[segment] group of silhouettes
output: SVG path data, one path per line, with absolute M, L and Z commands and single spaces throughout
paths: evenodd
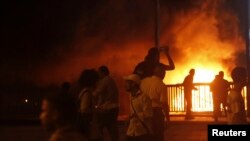
M 224 78 L 224 72 L 222 71 L 219 72 L 211 83 L 210 85 L 210 89 L 212 93 L 213 99 L 213 116 L 215 121 L 218 121 L 218 117 L 222 115 L 222 111 L 224 111 L 224 115 L 228 117 L 228 123 L 231 124 L 247 124 L 247 119 L 245 107 L 245 102 L 242 93 L 243 88 L 248 84 L 247 75 L 247 71 L 244 67 L 240 67 L 236 66 L 231 72 L 231 77 L 233 81 L 232 86 L 233 87 L 231 87 L 229 82 L 225 79 Z
M 119 135 L 118 130 L 117 121 L 119 110 L 119 95 L 118 88 L 115 81 L 109 74 L 109 68 L 104 65 L 97 69 L 86 69 L 82 71 L 78 80 L 76 90 L 71 90 L 72 85 L 68 82 L 63 83 L 55 92 L 49 93 L 43 98 L 42 105 L 42 111 L 40 115 L 40 119 L 43 126 L 49 131 L 51 131 L 51 135 L 48 141 L 104 141 L 103 133 L 105 128 L 108 131 L 110 140 L 113 141 L 119 141 Z M 72 93 L 78 93 L 75 95 Z
M 240 66 L 236 66 L 231 72 L 231 77 L 233 81 L 231 86 L 228 80 L 227 81 L 224 77 L 224 73 L 223 71 L 219 71 L 219 73 L 218 73 L 210 84 L 210 90 L 212 94 L 213 104 L 213 117 L 215 122 L 217 122 L 219 118 L 222 114 L 224 111 L 224 116 L 228 117 L 227 118 L 228 124 L 247 124 L 247 119 L 245 107 L 245 102 L 242 93 L 243 88 L 248 84 L 247 76 L 247 72 L 246 68 Z M 195 118 L 192 114 L 192 91 L 197 89 L 194 84 L 193 80 L 195 73 L 195 69 L 190 69 L 189 73 L 185 78 L 183 82 L 184 92 L 185 101 L 186 105 L 186 112 L 185 119 L 189 120 Z
M 51 134 L 49 141 L 104 141 L 104 133 L 106 129 L 110 141 L 119 141 L 118 119 L 119 109 L 119 90 L 115 81 L 110 74 L 108 66 L 103 65 L 96 69 L 86 69 L 81 72 L 76 90 L 77 96 L 71 95 L 71 85 L 67 82 L 63 83 L 58 91 L 46 94 L 42 102 L 42 111 L 40 115 L 41 123 Z M 158 48 L 154 47 L 149 49 L 143 61 L 138 63 L 131 74 L 124 76 L 125 88 L 129 96 L 129 104 L 130 111 L 126 129 L 125 141 L 164 141 L 164 131 L 166 127 L 166 123 L 170 122 L 168 100 L 166 86 L 163 81 L 166 71 L 175 70 L 175 65 L 169 53 L 169 47 L 164 47 Z M 214 118 L 218 121 L 218 115 L 220 110 L 218 105 L 223 102 L 229 118 L 229 123 L 235 124 L 246 123 L 246 118 L 244 106 L 244 102 L 241 91 L 246 84 L 247 73 L 245 68 L 241 67 L 235 67 L 231 74 L 233 81 L 233 88 L 229 88 L 229 83 L 223 79 L 223 72 L 220 73 L 211 84 L 211 90 L 213 94 L 214 108 Z M 188 77 L 186 76 L 183 82 L 186 105 L 186 119 L 193 119 L 191 112 L 192 106 L 192 90 L 195 89 L 193 82 L 193 78 L 195 74 L 195 69 L 190 69 Z M 168 61 L 168 65 L 160 62 L 160 55 L 162 52 Z

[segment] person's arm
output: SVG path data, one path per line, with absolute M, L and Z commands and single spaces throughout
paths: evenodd
M 81 114 L 82 113 L 86 113 L 90 104 L 91 100 L 90 102 L 91 97 L 90 99 L 90 93 L 86 92 L 81 96 L 80 101 L 80 110 L 79 108 Z
M 165 55 L 167 58 L 169 65 L 164 64 L 165 71 L 166 70 L 174 70 L 175 69 L 175 65 L 173 60 L 170 55 L 169 51 L 169 47 L 161 47 L 160 51 L 162 51 Z

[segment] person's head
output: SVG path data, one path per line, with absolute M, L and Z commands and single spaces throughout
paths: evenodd
M 218 74 L 220 78 L 224 78 L 224 72 L 223 71 L 219 71 L 219 74 Z
M 231 77 L 234 83 L 235 84 L 239 84 L 246 85 L 247 81 L 247 70 L 243 67 L 235 67 L 231 72 Z
M 101 77 L 101 78 L 109 75 L 110 74 L 109 69 L 107 66 L 103 65 L 104 66 L 100 66 L 98 69 L 99 76 Z
M 70 82 L 66 81 L 64 81 L 61 85 L 62 90 L 66 92 L 68 92 L 69 91 L 71 86 Z
M 189 74 L 192 76 L 194 76 L 195 73 L 195 69 L 191 68 L 193 69 L 190 69 Z
M 160 58 L 160 56 L 159 49 L 155 47 L 153 47 L 149 49 L 147 54 L 145 58 L 145 61 L 154 63 L 158 63 Z
M 61 93 L 58 91 L 59 92 L 51 93 L 47 94 L 43 99 L 42 101 L 40 117 L 41 124 L 45 129 L 49 131 L 53 131 L 65 125 L 72 124 L 74 123 L 77 111 L 76 108 L 76 104 L 74 99 L 71 95 L 63 93 Z
M 161 77 L 159 78 L 164 79 L 165 75 L 165 70 L 161 65 L 157 65 L 154 69 L 153 75 L 154 74 L 156 76 Z
M 99 78 L 97 71 L 94 69 L 87 69 L 83 70 L 78 81 L 79 83 L 82 87 L 86 87 L 89 88 L 94 86 L 98 80 Z
M 129 92 L 138 90 L 140 87 L 141 80 L 139 75 L 135 74 L 130 74 L 132 75 L 125 76 L 124 79 L 126 81 L 125 83 L 125 87 L 126 91 L 127 91 Z
M 218 80 L 219 79 L 219 75 L 217 73 L 214 78 L 214 80 Z

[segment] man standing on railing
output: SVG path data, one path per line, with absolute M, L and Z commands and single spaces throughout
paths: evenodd
M 185 101 L 186 107 L 186 114 L 185 119 L 189 120 L 190 119 L 194 119 L 194 118 L 191 113 L 192 105 L 192 90 L 196 90 L 198 89 L 194 86 L 193 82 L 193 78 L 195 74 L 195 69 L 190 69 L 189 73 L 190 74 L 186 76 L 183 82 L 184 92 Z

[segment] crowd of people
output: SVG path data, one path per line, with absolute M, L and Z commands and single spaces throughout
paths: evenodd
M 62 84 L 60 90 L 44 97 L 42 104 L 42 111 L 40 117 L 42 125 L 48 130 L 52 132 L 50 141 L 104 141 L 104 130 L 106 129 L 110 141 L 119 141 L 118 119 L 119 109 L 119 89 L 114 79 L 111 74 L 108 66 L 103 65 L 96 69 L 86 69 L 82 71 L 78 80 L 79 92 L 75 98 L 70 92 L 70 83 L 66 82 Z M 166 75 L 166 71 L 175 70 L 175 64 L 171 57 L 169 51 L 169 47 L 164 47 L 158 48 L 152 47 L 148 52 L 143 61 L 138 63 L 131 74 L 124 76 L 125 88 L 129 96 L 129 107 L 130 111 L 126 133 L 126 141 L 164 141 L 164 131 L 168 122 L 170 121 L 169 112 L 169 107 L 166 86 L 163 81 Z M 228 123 L 233 124 L 242 124 L 246 123 L 245 106 L 241 91 L 247 82 L 247 76 L 246 69 L 242 67 L 236 67 L 231 74 L 233 81 L 233 88 L 230 88 L 229 82 L 224 79 L 224 72 L 220 71 L 219 73 L 211 83 L 210 88 L 213 95 L 214 111 L 214 118 L 217 122 L 220 111 L 220 104 L 222 104 L 224 110 L 229 118 Z M 192 90 L 197 90 L 193 82 L 193 78 L 196 70 L 192 68 L 184 79 L 183 84 L 186 109 L 186 114 L 185 119 L 189 120 L 194 118 L 192 114 Z M 164 54 L 169 64 L 160 62 L 160 53 Z

